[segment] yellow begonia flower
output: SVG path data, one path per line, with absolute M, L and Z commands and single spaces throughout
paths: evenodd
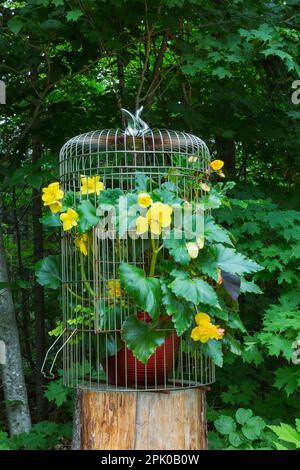
M 109 297 L 112 298 L 119 298 L 121 294 L 121 291 L 120 282 L 117 278 L 116 280 L 110 280 L 107 282 L 109 293 Z
M 49 207 L 52 213 L 57 213 L 61 211 L 62 207 L 62 206 L 61 202 L 58 201 L 54 203 L 49 205 Z
M 210 339 L 214 339 L 218 340 L 222 338 L 224 334 L 224 330 L 217 325 L 211 323 L 209 315 L 201 312 L 195 316 L 195 321 L 197 325 L 191 332 L 191 338 L 195 341 L 199 341 L 205 343 Z
M 224 161 L 220 160 L 215 160 L 211 162 L 210 163 L 210 167 L 215 171 L 221 170 L 222 169 L 224 165 Z
M 150 229 L 151 233 L 155 235 L 160 235 L 163 228 L 170 226 L 171 222 L 171 217 L 173 210 L 169 205 L 158 202 L 154 202 L 148 210 L 146 216 L 139 216 L 136 220 L 136 234 L 140 235 L 146 232 Z
M 77 220 L 79 217 L 78 213 L 74 210 L 72 208 L 68 208 L 67 212 L 63 213 L 60 215 L 60 219 L 63 223 L 63 229 L 66 231 L 72 229 L 72 227 L 77 226 Z
M 55 182 L 50 184 L 46 187 L 42 189 L 43 193 L 42 195 L 42 199 L 44 203 L 44 206 L 49 206 L 51 212 L 56 213 L 60 211 L 62 207 L 62 205 L 60 201 L 64 196 L 64 192 L 59 188 L 59 182 Z
M 199 252 L 199 248 L 197 244 L 198 243 L 190 242 L 186 244 L 186 246 L 187 250 L 190 257 L 190 258 L 194 259 L 198 257 Z
M 147 193 L 139 193 L 138 198 L 138 203 L 141 207 L 145 208 L 149 207 L 152 203 L 153 202 L 150 195 Z
M 171 221 L 171 217 L 173 210 L 169 205 L 159 202 L 155 202 L 149 209 L 147 213 L 147 218 L 150 225 L 150 231 L 155 234 L 160 234 L 162 228 L 170 227 Z
M 148 220 L 146 217 L 140 216 L 136 219 L 136 233 L 139 235 L 143 234 L 148 231 L 149 227 Z
M 158 221 L 156 220 L 151 220 L 150 223 L 150 230 L 153 235 L 155 235 L 159 236 L 162 232 L 162 227 Z
M 98 195 L 104 188 L 104 184 L 100 180 L 100 176 L 90 177 L 84 176 L 80 176 L 81 182 L 81 193 L 84 195 L 95 193 Z
M 171 222 L 171 217 L 173 210 L 169 205 L 159 202 L 155 202 L 150 207 L 147 212 L 146 217 L 140 216 L 136 219 L 136 234 L 140 235 L 146 232 L 150 229 L 151 233 L 155 235 L 160 235 L 163 228 L 170 226 Z
M 76 246 L 78 247 L 81 253 L 85 256 L 87 256 L 88 252 L 88 235 L 86 232 L 79 237 L 76 238 L 75 241 Z

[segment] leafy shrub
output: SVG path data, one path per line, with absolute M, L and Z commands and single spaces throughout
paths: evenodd
M 258 272 L 253 276 L 256 286 L 246 282 L 247 297 L 240 298 L 240 310 L 243 323 L 240 327 L 243 337 L 241 356 L 237 357 L 228 352 L 224 357 L 224 370 L 218 370 L 217 382 L 214 387 L 212 395 L 215 404 L 223 409 L 225 404 L 230 408 L 240 406 L 253 409 L 255 413 L 269 420 L 274 419 L 274 409 L 277 410 L 279 420 L 288 421 L 296 414 L 300 404 L 300 398 L 297 392 L 300 384 L 300 367 L 295 360 L 295 343 L 300 338 L 299 309 L 300 299 L 299 292 L 300 284 L 298 267 L 300 254 L 299 243 L 300 211 L 284 210 L 268 198 L 255 199 L 244 192 L 238 192 L 239 199 L 231 199 L 231 210 L 218 210 L 217 219 L 228 227 L 236 239 L 238 249 L 266 268 L 262 271 Z M 254 297 L 251 292 L 258 293 L 260 289 L 264 291 L 264 295 Z
M 280 441 L 275 443 L 277 450 L 300 449 L 300 418 L 295 420 L 296 425 L 296 429 L 291 426 L 287 424 L 282 423 L 278 426 L 269 426 L 270 429 L 275 433 L 279 440 Z
M 11 450 L 10 440 L 7 433 L 2 431 L 0 431 L 0 450 Z
M 46 388 L 44 395 L 49 401 L 53 401 L 58 409 L 60 406 L 66 405 L 68 410 L 72 413 L 73 405 L 73 394 L 74 396 L 73 390 L 67 387 L 63 384 L 63 380 L 62 376 L 63 372 L 60 368 L 57 374 L 59 374 L 59 378 L 55 380 L 50 381 Z
M 65 448 L 69 448 L 72 435 L 72 425 L 71 416 L 73 409 L 73 390 L 64 386 L 62 376 L 62 370 L 58 370 L 59 378 L 50 382 L 46 388 L 45 395 L 47 399 L 55 404 L 56 410 L 56 418 L 59 418 L 59 411 L 63 416 L 64 422 L 43 421 L 33 424 L 29 433 L 22 433 L 16 436 L 9 437 L 7 433 L 0 431 L 0 450 L 39 450 Z
M 253 411 L 251 409 L 239 408 L 233 416 L 227 414 L 215 415 L 214 425 L 215 431 L 209 431 L 209 445 L 210 449 L 225 449 L 238 450 L 245 449 L 249 450 L 262 449 L 270 449 L 274 448 L 274 434 L 271 432 L 266 430 L 266 423 L 261 417 L 253 415 Z
M 43 421 L 33 425 L 31 431 L 28 433 L 23 433 L 10 439 L 10 444 L 12 449 L 37 450 L 50 449 L 55 447 L 64 442 L 64 440 L 68 441 L 71 439 L 72 427 L 71 423 L 57 423 L 49 421 Z
M 29 433 L 22 433 L 16 436 L 9 438 L 6 432 L 0 432 L 0 450 L 41 450 L 57 448 L 68 448 L 72 433 L 72 422 L 62 423 L 57 423 L 50 421 L 41 421 L 33 425 Z

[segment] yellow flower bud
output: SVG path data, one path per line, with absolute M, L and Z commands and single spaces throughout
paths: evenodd
M 210 191 L 210 186 L 206 183 L 200 183 L 200 187 L 203 191 L 208 192 Z
M 190 258 L 194 259 L 198 257 L 199 252 L 199 248 L 197 244 L 193 242 L 190 242 L 186 244 L 186 246 L 187 250 L 190 257 Z
M 189 157 L 188 160 L 189 163 L 193 163 L 197 162 L 198 158 L 198 156 L 193 156 L 193 155 Z
M 203 249 L 205 241 L 204 237 L 202 235 L 200 238 L 199 236 L 196 240 L 198 246 L 200 250 Z

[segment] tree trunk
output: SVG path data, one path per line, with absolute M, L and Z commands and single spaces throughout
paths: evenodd
M 235 145 L 234 141 L 229 140 L 221 136 L 216 136 L 215 140 L 218 159 L 223 160 L 225 164 L 224 169 L 226 174 L 226 172 L 227 172 L 234 176 L 236 168 L 235 155 Z
M 71 446 L 72 450 L 80 450 L 81 448 L 81 431 L 80 418 L 81 412 L 80 414 L 81 400 L 81 392 L 82 391 L 78 390 L 76 392 L 75 404 L 74 408 L 73 421 L 72 445 Z
M 7 415 L 10 435 L 15 435 L 24 432 L 28 432 L 31 427 L 31 421 L 26 387 L 23 372 L 18 330 L 16 320 L 14 306 L 10 288 L 0 289 L 0 339 L 5 343 L 5 365 L 2 365 L 2 378 Z M 1 228 L 0 229 L 0 282 L 8 283 L 8 274 L 3 244 Z
M 23 351 L 23 356 L 27 359 L 33 371 L 35 370 L 35 365 L 32 356 L 30 341 L 30 317 L 28 299 L 28 294 L 25 289 L 21 289 L 20 296 L 21 294 L 22 317 L 22 321 L 23 339 L 25 347 L 25 354 Z M 15 189 L 13 189 L 13 205 L 14 227 L 16 239 L 18 267 L 19 271 L 19 276 L 21 280 L 28 280 L 27 271 L 23 265 L 22 254 L 22 241 L 21 236 L 20 225 L 18 220 L 17 205 L 17 201 Z
M 35 335 L 36 363 L 36 419 L 41 420 L 45 419 L 47 415 L 47 403 L 44 396 L 43 384 L 44 385 L 41 369 L 45 353 L 45 315 L 44 288 L 35 281 L 33 292 L 33 300 L 35 315 Z M 40 190 L 33 189 L 33 204 L 32 208 L 33 226 L 33 253 L 34 263 L 43 258 L 43 229 L 39 219 L 42 217 L 42 206 Z M 32 159 L 34 165 L 41 157 L 42 147 L 37 138 L 33 137 L 32 142 L 33 150 Z
M 75 422 L 73 440 L 73 449 L 92 450 L 207 450 L 207 434 L 205 404 L 205 389 L 191 389 L 180 391 L 173 391 L 168 393 L 150 392 L 97 392 L 82 390 L 78 392 L 75 417 Z

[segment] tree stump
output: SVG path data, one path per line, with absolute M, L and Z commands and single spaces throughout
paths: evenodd
M 97 392 L 86 390 L 78 390 L 77 395 L 72 448 L 86 450 L 207 450 L 207 442 L 206 409 L 205 400 L 205 389 L 198 388 L 180 391 L 172 391 L 168 393 L 152 392 Z

